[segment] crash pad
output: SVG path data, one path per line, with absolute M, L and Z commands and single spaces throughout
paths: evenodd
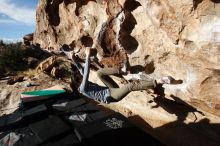
M 53 86 L 53 87 L 41 90 L 38 90 L 26 92 L 21 93 L 21 100 L 24 102 L 29 102 L 42 100 L 47 99 L 53 96 L 61 94 L 66 92 L 62 87 L 58 86 Z

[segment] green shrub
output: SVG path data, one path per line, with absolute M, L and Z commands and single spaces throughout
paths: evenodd
M 22 48 L 22 44 L 20 43 L 12 43 L 8 44 L 4 44 L 0 47 L 2 47 L 0 54 L 0 69 L 5 71 L 8 72 L 13 72 L 22 71 L 26 69 L 27 67 L 26 62 L 24 60 L 24 52 Z

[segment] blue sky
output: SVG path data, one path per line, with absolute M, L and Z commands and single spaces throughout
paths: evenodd
M 35 18 L 36 8 L 38 1 L 39 0 L 0 0 L 0 39 L 2 39 L 8 41 L 14 41 L 22 39 L 23 36 L 29 33 L 31 33 L 35 31 Z

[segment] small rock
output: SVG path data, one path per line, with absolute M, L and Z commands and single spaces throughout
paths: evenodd
M 40 85 L 38 84 L 36 84 L 28 82 L 28 84 L 27 82 L 25 86 L 27 87 L 38 86 Z
M 8 80 L 7 84 L 12 85 L 16 83 L 16 82 L 20 82 L 24 81 L 24 76 L 17 76 L 13 78 L 9 80 Z

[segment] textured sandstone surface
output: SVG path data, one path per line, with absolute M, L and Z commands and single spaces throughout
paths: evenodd
M 132 66 L 136 65 L 140 65 L 145 68 L 145 73 L 152 74 L 157 78 L 165 75 L 169 75 L 184 82 L 182 84 L 174 85 L 164 85 L 159 94 L 167 98 L 195 108 L 202 112 L 207 116 L 213 115 L 213 118 L 209 120 L 215 123 L 220 123 L 219 119 L 220 115 L 220 14 L 220 1 L 216 0 L 113 0 L 39 0 L 36 16 L 37 25 L 33 42 L 50 51 L 59 52 L 60 45 L 66 44 L 71 46 L 74 51 L 79 53 L 81 58 L 84 58 L 84 46 L 95 46 L 98 50 L 98 57 L 105 66 L 121 66 L 128 60 Z M 151 112 L 149 104 L 150 96 L 145 92 L 136 92 L 130 94 L 124 99 L 116 104 L 112 104 L 108 107 L 126 114 L 132 113 L 138 115 L 147 122 L 150 126 L 155 128 L 168 123 L 180 120 L 171 111 L 161 112 L 167 109 L 165 105 L 157 110 Z M 201 122 L 206 117 L 200 113 L 200 119 L 190 121 Z M 212 137 L 219 137 L 213 131 Z M 176 126 L 175 125 L 168 125 L 171 129 Z M 158 114 L 151 118 L 150 114 Z M 170 140 L 165 138 L 164 141 L 167 142 Z M 95 75 L 92 75 L 94 81 Z M 161 123 L 158 121 L 161 117 Z M 157 132 L 162 133 L 159 129 Z M 187 114 L 182 116 L 186 117 Z
M 220 5 L 218 1 L 210 0 L 187 0 L 183 1 L 165 0 L 97 0 L 40 0 L 37 10 L 37 27 L 34 36 L 34 43 L 39 45 L 43 48 L 53 51 L 58 51 L 61 44 L 69 44 L 76 52 L 81 51 L 83 55 L 83 46 L 93 46 L 95 43 L 99 52 L 99 57 L 103 64 L 110 66 L 121 66 L 127 59 L 133 65 L 141 65 L 146 68 L 146 73 L 154 73 L 157 78 L 163 75 L 170 75 L 177 79 L 183 80 L 183 83 L 178 85 L 164 85 L 166 95 L 168 98 L 172 97 L 176 97 L 196 107 L 214 114 L 220 116 L 220 60 Z

